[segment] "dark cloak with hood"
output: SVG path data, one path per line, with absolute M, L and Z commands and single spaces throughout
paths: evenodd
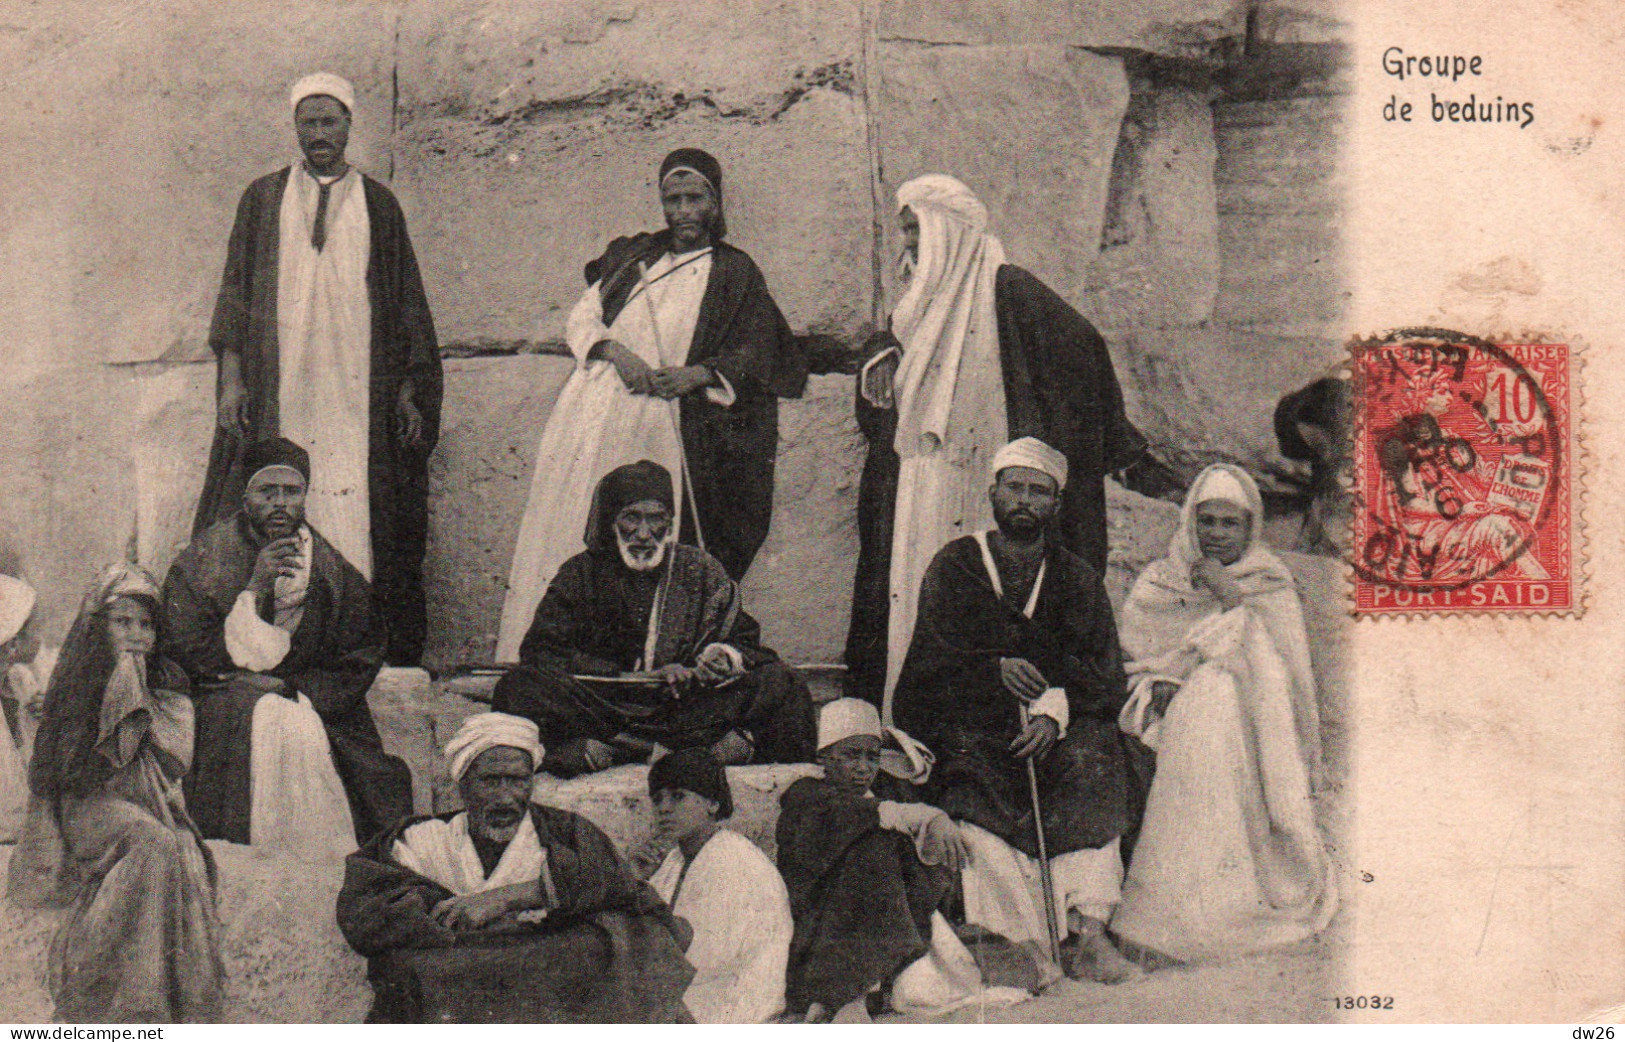
M 374 594 L 387 636 L 387 657 L 392 664 L 416 665 L 427 634 L 422 571 L 428 527 L 428 460 L 438 438 L 444 380 L 434 325 L 402 211 L 393 194 L 383 184 L 361 174 L 369 225 L 370 247 L 366 276 L 372 323 L 371 337 L 368 470 Z M 208 341 L 217 356 L 228 350 L 238 352 L 248 403 L 248 431 L 245 439 L 217 426 L 192 535 L 237 512 L 250 473 L 243 455 L 255 442 L 280 433 L 278 328 L 277 309 L 281 203 L 292 168 L 285 168 L 252 182 L 239 203 Z M 423 443 L 415 448 L 403 443 L 397 432 L 398 394 L 403 381 L 411 381 L 413 401 L 423 418 Z
M 1146 440 L 1126 417 L 1121 389 L 1105 342 L 1089 321 L 1033 274 L 1008 263 L 996 273 L 995 292 L 1008 441 L 1034 436 L 1066 455 L 1069 473 L 1054 531 L 1062 544 L 1103 575 L 1107 560 L 1105 476 L 1135 464 L 1145 452 Z M 891 557 L 900 462 L 894 447 L 897 412 L 872 405 L 856 394 L 857 419 L 869 446 L 859 490 L 859 556 L 845 660 L 849 669 L 848 694 L 881 704 L 886 672 Z M 900 346 L 888 332 L 872 339 L 869 354 Z
M 1036 766 L 1049 855 L 1103 846 L 1133 825 L 1136 795 L 1117 718 L 1128 694 L 1113 614 L 1099 574 L 1069 550 L 1051 545 L 1047 552 L 1043 583 L 1032 619 L 1025 616 L 1013 590 L 996 594 L 974 536 L 952 541 L 935 556 L 924 578 L 914 636 L 892 701 L 896 725 L 934 750 L 938 762 L 920 795 L 958 820 L 973 821 L 1031 857 L 1038 853 L 1025 764 L 1008 751 L 1020 728 L 1018 702 L 1002 683 L 999 659 L 1016 656 L 1032 662 L 1051 685 L 1066 689 L 1069 719 L 1068 732 Z
M 711 230 L 712 265 L 685 363 L 708 366 L 727 380 L 737 395 L 733 405 L 717 405 L 699 391 L 681 398 L 679 425 L 706 548 L 736 581 L 743 578 L 767 534 L 771 518 L 778 425 L 778 398 L 800 398 L 806 382 L 808 359 L 770 293 L 761 271 L 746 253 L 725 242 L 721 168 L 715 159 L 699 149 L 678 149 L 661 165 L 661 179 L 677 165 L 694 169 L 711 182 L 717 201 L 717 216 Z M 616 239 L 583 270 L 588 285 L 599 283 L 604 325 L 612 325 L 638 283 L 640 261 L 647 267 L 671 249 L 671 232 L 664 230 Z M 685 510 L 681 540 L 692 545 L 698 541 L 692 519 Z

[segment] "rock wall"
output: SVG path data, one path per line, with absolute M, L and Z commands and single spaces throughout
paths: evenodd
M 447 356 L 446 434 L 433 462 L 430 665 L 488 654 L 538 436 L 569 367 L 555 352 L 565 312 L 582 292 L 581 266 L 610 236 L 660 224 L 653 175 L 668 148 L 698 144 L 722 159 L 731 238 L 757 258 L 793 326 L 850 348 L 882 317 L 898 243 L 888 232 L 896 185 L 930 169 L 954 172 L 981 194 L 1010 256 L 1071 299 L 1107 333 L 1133 418 L 1181 474 L 1219 457 L 1263 469 L 1273 457 L 1272 404 L 1336 360 L 1342 297 L 1337 255 L 1338 24 L 1319 0 L 1156 0 L 1147 3 L 705 0 L 679 5 L 643 0 L 303 0 L 209 5 L 190 0 L 9 4 L 0 31 L 0 130 L 9 142 L 0 166 L 0 388 L 14 406 L 0 416 L 1 550 L 41 588 L 40 629 L 58 638 L 83 585 L 99 565 L 132 552 L 160 573 L 186 538 L 213 420 L 206 326 L 236 200 L 244 184 L 294 155 L 285 91 L 297 74 L 328 66 L 359 88 L 352 158 L 393 185 L 405 208 Z M 855 550 L 854 506 L 863 446 L 850 414 L 851 378 L 832 370 L 783 411 L 775 524 L 746 588 L 770 640 L 795 661 L 838 661 Z

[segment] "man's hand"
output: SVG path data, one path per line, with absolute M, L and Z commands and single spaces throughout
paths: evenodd
M 702 683 L 714 686 L 731 679 L 735 676 L 733 661 L 722 644 L 713 642 L 703 649 L 697 659 L 695 674 Z
M 219 427 L 234 434 L 239 438 L 246 438 L 249 427 L 248 400 L 246 389 L 240 381 L 223 379 L 220 385 L 217 402 L 217 422 Z
M 614 340 L 601 341 L 594 349 L 598 356 L 610 362 L 629 391 L 641 395 L 655 395 L 655 390 L 653 378 L 654 372 L 646 362 L 624 345 Z
M 269 674 L 244 671 L 232 676 L 231 686 L 239 691 L 263 694 L 277 694 L 292 700 L 297 699 L 298 695 L 297 691 L 289 687 L 283 679 Z
M 675 688 L 683 685 L 694 679 L 697 675 L 696 670 L 678 663 L 670 663 L 655 670 L 649 671 L 645 675 Z
M 290 577 L 296 573 L 300 549 L 298 536 L 287 536 L 267 543 L 258 554 L 248 586 L 250 591 L 261 597 L 273 594 L 275 580 L 279 577 Z
M 946 813 L 939 813 L 930 818 L 921 828 L 919 836 L 921 860 L 927 864 L 942 865 L 958 873 L 970 860 L 968 849 L 958 828 Z
M 413 449 L 422 448 L 424 434 L 424 423 L 422 415 L 417 407 L 411 384 L 402 384 L 398 397 L 395 419 L 396 436 L 401 445 Z
M 1048 689 L 1049 685 L 1041 672 L 1030 661 L 1020 658 L 1000 658 L 1001 680 L 1006 689 L 1024 701 L 1031 701 L 1039 697 Z
M 1032 717 L 1026 727 L 1011 744 L 1010 751 L 1016 758 L 1025 760 L 1030 758 L 1042 760 L 1054 746 L 1059 737 L 1059 724 L 1052 718 L 1040 715 Z
M 1204 556 L 1193 564 L 1191 574 L 1191 580 L 1194 587 L 1207 587 L 1219 601 L 1225 610 L 1230 610 L 1241 604 L 1244 598 L 1240 585 L 1227 571 L 1224 565 L 1212 558 Z
M 509 889 L 504 887 L 479 893 L 455 896 L 439 902 L 430 912 L 431 916 L 443 926 L 453 930 L 474 930 L 482 928 L 506 914 L 519 910 L 514 905 Z
M 615 765 L 616 757 L 616 751 L 613 745 L 593 738 L 585 738 L 583 744 L 583 755 L 592 771 L 601 771 Z
M 661 398 L 671 399 L 681 397 L 710 386 L 715 381 L 715 375 L 709 367 L 702 365 L 691 365 L 682 367 L 671 367 L 655 370 L 652 374 L 654 393 Z

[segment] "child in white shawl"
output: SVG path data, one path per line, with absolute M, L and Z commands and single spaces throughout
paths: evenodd
M 1310 781 L 1319 774 L 1319 719 L 1302 610 L 1292 574 L 1259 540 L 1263 506 L 1254 480 L 1239 467 L 1217 463 L 1203 471 L 1191 488 L 1167 557 L 1150 565 L 1136 582 L 1123 609 L 1121 629 L 1132 693 L 1120 717 L 1121 727 L 1157 752 L 1157 767 L 1141 833 L 1111 928 L 1120 938 L 1149 955 L 1187 962 L 1231 957 L 1303 939 L 1324 929 L 1337 908 L 1334 871 L 1316 828 Z

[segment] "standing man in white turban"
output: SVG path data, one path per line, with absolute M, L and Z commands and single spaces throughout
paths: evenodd
M 988 233 L 988 212 L 965 184 L 937 173 L 910 180 L 898 191 L 899 221 L 905 244 L 900 265 L 906 288 L 891 317 L 891 329 L 872 340 L 858 386 L 857 417 L 870 446 L 859 494 L 860 553 L 846 656 L 850 694 L 879 703 L 890 695 L 912 635 L 919 584 L 933 555 L 950 540 L 989 526 L 985 477 L 992 456 L 1007 440 L 1034 435 L 1060 450 L 1073 472 L 1058 511 L 1056 534 L 1062 544 L 1103 574 L 1107 550 L 1103 477 L 1141 462 L 1146 442 L 1125 416 L 1121 392 L 1105 343 L 1090 323 L 1032 274 L 1007 262 L 999 239 Z
M 351 945 L 367 958 L 375 999 L 368 1023 L 630 1023 L 686 1021 L 683 995 L 694 973 L 681 954 L 689 937 L 652 889 L 628 874 L 606 834 L 578 814 L 532 802 L 531 783 L 544 754 L 535 723 L 506 713 L 482 713 L 468 719 L 444 749 L 466 809 L 434 817 L 405 819 L 350 856 L 337 905 L 338 925 Z
M 289 104 L 303 159 L 251 183 L 239 204 L 209 338 L 218 361 L 217 402 L 218 423 L 193 534 L 236 512 L 248 477 L 243 460 L 248 447 L 268 437 L 284 436 L 307 448 L 320 481 L 309 489 L 309 516 L 344 557 L 369 581 L 387 632 L 386 662 L 416 666 L 421 656 L 426 628 L 422 570 L 427 531 L 428 458 L 438 436 L 443 378 L 433 323 L 401 207 L 387 187 L 351 167 L 345 157 L 356 98 L 352 85 L 340 77 L 321 72 L 302 79 L 293 86 Z
M 1046 912 L 1030 778 L 1036 778 L 1044 838 L 1051 865 L 1064 972 L 1112 984 L 1138 973 L 1114 947 L 1105 930 L 1119 898 L 1123 871 L 1118 839 L 1133 823 L 1129 765 L 1116 722 L 1128 692 L 1112 613 L 1099 572 L 1051 536 L 1071 470 L 1063 454 L 1030 436 L 1003 447 L 992 456 L 993 485 L 987 492 L 996 527 L 957 538 L 938 551 L 924 576 L 916 627 L 893 704 L 897 724 L 933 749 L 938 762 L 920 794 L 956 821 L 971 858 L 963 877 L 966 919 L 1029 948 L 1048 972 Z

